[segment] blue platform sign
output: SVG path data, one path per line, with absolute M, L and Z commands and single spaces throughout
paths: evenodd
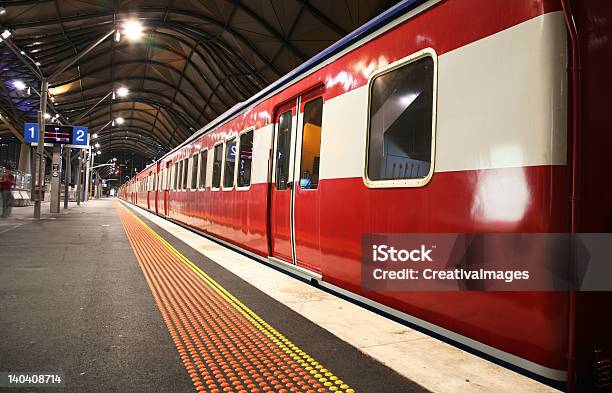
M 37 142 L 38 140 L 38 136 L 39 128 L 38 123 L 25 123 L 24 128 L 24 141 L 30 143 Z
M 88 129 L 87 127 L 79 126 L 74 126 L 73 129 L 72 145 L 87 145 L 88 141 Z

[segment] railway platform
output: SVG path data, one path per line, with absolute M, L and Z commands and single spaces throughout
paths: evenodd
M 92 201 L 39 221 L 30 220 L 15 207 L 13 218 L 0 223 L 0 325 L 0 371 L 62 373 L 62 388 L 50 391 L 83 392 L 373 392 L 550 392 L 554 389 L 423 334 L 260 263 L 168 221 L 112 198 Z M 22 391 L 26 390 L 0 387 L 0 391 Z

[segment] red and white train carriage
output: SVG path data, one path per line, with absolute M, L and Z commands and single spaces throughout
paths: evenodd
M 360 245 L 362 233 L 492 232 L 609 232 L 612 227 L 612 185 L 593 180 L 609 174 L 612 157 L 606 150 L 612 140 L 612 131 L 605 121 L 609 96 L 597 86 L 611 85 L 612 53 L 612 6 L 606 2 L 571 2 L 563 0 L 524 0 L 502 1 L 477 0 L 405 1 L 351 34 L 245 103 L 240 103 L 121 187 L 119 197 L 303 277 L 316 279 L 321 285 L 472 350 L 555 384 L 589 386 L 593 348 L 609 349 L 612 323 L 609 293 L 513 292 L 365 292 L 360 286 Z

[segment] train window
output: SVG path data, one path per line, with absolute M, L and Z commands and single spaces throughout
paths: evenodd
M 224 144 L 220 143 L 214 146 L 214 154 L 212 184 L 212 188 L 218 189 L 220 188 L 221 180 L 222 159 L 223 153 L 223 145 Z
M 393 66 L 373 78 L 370 83 L 369 127 L 367 159 L 367 185 L 374 187 L 419 186 L 425 185 L 431 177 L 433 171 L 434 129 L 434 85 L 435 65 L 433 55 L 418 54 L 414 60 L 399 66 Z
M 321 97 L 306 103 L 304 108 L 302 138 L 302 145 L 300 169 L 300 187 L 303 189 L 317 189 L 319 180 L 319 168 L 321 144 L 322 120 L 323 100 Z
M 234 176 L 236 160 L 236 152 L 237 148 L 236 143 L 236 139 L 235 137 L 226 141 L 225 156 L 224 164 L 223 181 L 223 188 L 231 188 L 234 183 Z
M 277 139 L 276 166 L 275 181 L 276 185 L 276 189 L 281 190 L 287 189 L 290 162 L 289 158 L 291 141 L 292 111 L 290 110 L 280 115 L 279 119 Z
M 189 159 L 187 158 L 183 160 L 183 175 L 182 179 L 183 181 L 182 185 L 182 189 L 186 190 L 188 187 L 188 175 L 189 163 Z
M 178 171 L 178 186 L 177 188 L 178 190 L 182 190 L 183 186 L 183 179 L 182 181 L 183 173 L 183 162 L 182 160 L 177 164 L 179 164 Z
M 199 188 L 204 189 L 205 189 L 206 185 L 207 165 L 208 150 L 203 150 L 200 154 L 200 167 L 199 174 L 200 172 L 199 184 Z
M 251 171 L 253 155 L 253 130 L 241 133 L 239 141 L 239 157 L 238 166 L 237 187 L 248 187 L 251 183 Z
M 198 164 L 199 154 L 194 154 L 192 157 L 192 163 L 191 167 L 192 171 L 191 180 L 191 189 L 196 189 L 197 187 L 197 182 Z

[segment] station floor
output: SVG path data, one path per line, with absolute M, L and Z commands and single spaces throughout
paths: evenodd
M 84 392 L 373 392 L 548 392 L 556 390 L 458 349 L 318 289 L 151 214 L 113 199 L 102 199 L 71 207 L 56 216 L 45 214 L 40 222 L 30 219 L 32 207 L 14 208 L 12 218 L 0 220 L 0 372 L 64 372 L 66 387 L 49 391 Z M 0 391 L 45 391 L 41 389 L 0 389 Z

